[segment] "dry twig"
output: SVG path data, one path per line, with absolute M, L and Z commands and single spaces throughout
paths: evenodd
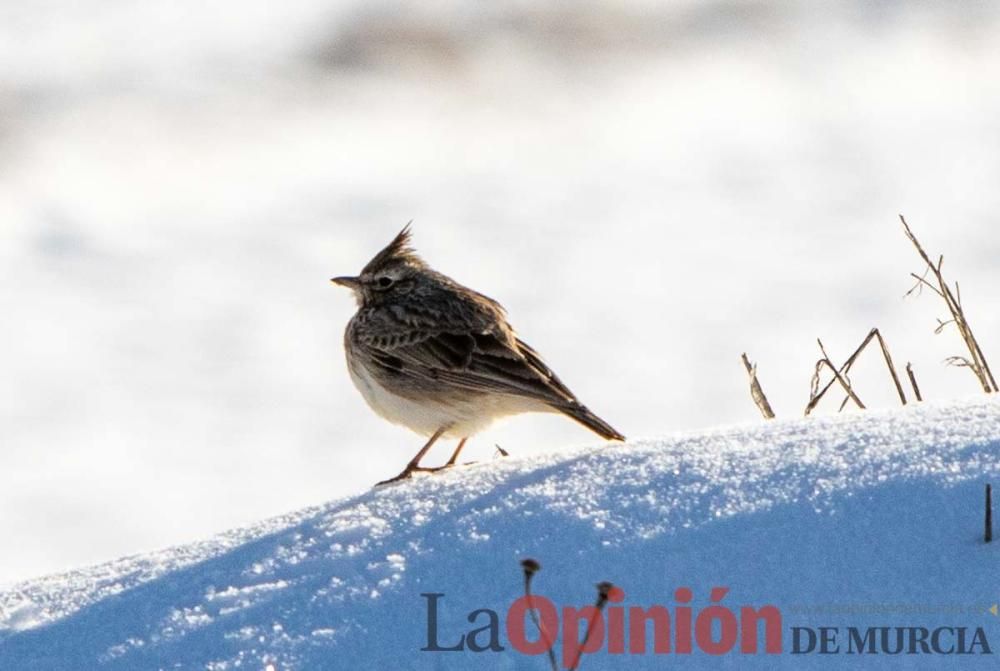
M 912 368 L 912 363 L 908 362 L 906 366 L 906 371 L 912 388 L 917 401 L 920 402 L 923 400 Z
M 933 262 L 916 238 L 903 216 L 899 215 L 906 236 L 910 240 L 925 263 L 927 267 L 923 275 L 910 274 L 917 282 L 906 294 L 919 293 L 924 286 L 928 287 L 944 300 L 952 317 L 949 321 L 939 320 L 935 333 L 939 333 L 948 325 L 954 323 L 960 334 L 969 352 L 969 357 L 949 357 L 946 361 L 951 365 L 966 367 L 973 371 L 986 393 L 990 393 L 1000 391 L 978 343 L 974 336 L 962 307 L 960 288 L 957 282 L 953 293 L 942 275 L 943 256 L 939 256 L 937 263 Z M 927 279 L 928 273 L 933 275 L 936 285 Z
M 590 639 L 597 620 L 601 619 L 601 614 L 608 600 L 610 592 L 615 586 L 610 582 L 605 581 L 597 584 L 598 596 L 594 608 L 595 608 L 593 616 L 589 620 L 583 642 L 579 644 L 574 662 L 568 667 L 569 671 L 576 671 L 579 667 L 583 653 Z
M 878 341 L 885 361 L 900 399 L 902 405 L 907 405 L 907 400 L 898 376 L 886 343 L 879 330 L 876 328 L 872 330 Z
M 558 666 L 553 648 L 554 641 L 549 638 L 545 629 L 543 629 L 537 613 L 533 605 L 531 586 L 532 578 L 541 568 L 540 563 L 531 558 L 527 558 L 521 561 L 524 578 L 524 593 L 529 606 L 528 611 L 530 616 L 539 632 L 540 639 L 547 647 L 548 656 L 552 671 L 557 671 Z
M 817 376 L 819 368 L 825 365 L 833 372 L 834 379 L 839 382 L 846 392 L 849 399 L 853 400 L 860 409 L 866 409 L 866 407 L 861 401 L 853 390 L 851 385 L 846 376 L 846 371 L 842 374 L 832 362 L 826 352 L 821 340 L 817 338 L 817 342 L 824 357 L 817 363 Z M 843 409 L 844 405 L 843 403 L 840 408 Z M 869 337 L 866 341 L 871 339 Z
M 750 379 L 750 390 L 752 398 L 765 419 L 774 419 L 775 415 L 759 383 L 756 372 L 756 364 L 751 364 L 745 352 L 740 356 Z
M 882 354 L 900 400 L 903 405 L 908 403 L 885 340 L 877 328 L 872 328 L 862 342 L 839 369 L 835 367 L 828 357 L 821 341 L 817 340 L 824 357 L 817 362 L 811 385 L 810 399 L 805 410 L 805 415 L 809 415 L 826 393 L 838 381 L 848 394 L 840 406 L 840 411 L 844 408 L 847 402 L 852 400 L 861 408 L 865 407 L 852 389 L 848 376 L 849 371 L 859 356 L 873 339 L 878 340 Z M 833 372 L 833 376 L 822 389 L 819 388 L 820 378 L 820 373 L 824 368 L 828 368 Z M 911 380 L 919 400 L 919 395 L 911 372 Z
M 992 497 L 991 484 L 987 483 L 985 489 L 985 508 L 984 531 L 984 541 L 988 543 L 992 542 L 993 537 L 992 516 Z

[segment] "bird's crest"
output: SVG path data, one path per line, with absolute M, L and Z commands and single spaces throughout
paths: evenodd
M 377 270 L 391 263 L 396 263 L 400 262 L 423 267 L 425 264 L 411 245 L 411 222 L 409 222 L 390 243 L 368 262 L 361 273 L 369 273 Z

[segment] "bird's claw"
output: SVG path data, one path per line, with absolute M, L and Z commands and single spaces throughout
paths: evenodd
M 433 467 L 428 467 L 413 465 L 409 466 L 396 476 L 376 483 L 375 487 L 378 487 L 391 484 L 405 480 L 410 479 L 415 472 L 431 473 L 432 474 L 447 470 L 459 465 L 464 466 L 471 465 L 477 462 L 468 462 L 461 464 L 450 462 L 441 466 Z

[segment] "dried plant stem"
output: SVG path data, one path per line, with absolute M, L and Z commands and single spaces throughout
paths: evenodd
M 902 405 L 906 406 L 907 400 L 898 376 L 886 343 L 879 330 L 876 328 L 872 330 L 879 343 L 886 363 L 900 399 Z
M 597 585 L 598 595 L 595 605 L 595 610 L 594 614 L 589 621 L 586 633 L 583 641 L 578 648 L 574 662 L 568 667 L 570 671 L 576 671 L 579 667 L 583 652 L 590 638 L 596 622 L 601 616 L 602 611 L 608 600 L 609 594 L 614 585 L 609 582 L 602 582 Z
M 866 409 L 866 406 L 862 403 L 860 399 L 852 389 L 851 385 L 832 362 L 826 352 L 821 340 L 817 338 L 817 342 L 824 357 L 817 364 L 827 366 L 833 373 L 835 380 L 839 382 L 852 401 L 861 409 Z
M 521 561 L 524 577 L 524 593 L 529 605 L 528 611 L 539 632 L 540 638 L 546 645 L 550 664 L 552 671 L 557 671 L 558 666 L 553 648 L 553 641 L 549 640 L 544 629 L 542 627 L 536 610 L 533 606 L 533 599 L 531 591 L 531 582 L 534 574 L 541 570 L 541 565 L 534 559 L 528 558 Z
M 832 378 L 821 390 L 818 390 L 819 378 L 819 373 L 823 366 L 822 361 L 817 362 L 816 369 L 813 379 L 813 388 L 810 396 L 810 400 L 805 410 L 805 415 L 808 416 L 825 394 L 837 381 L 837 377 Z M 869 334 L 859 346 L 838 370 L 841 375 L 846 375 L 855 362 L 857 358 L 874 336 L 871 332 Z
M 991 485 L 986 483 L 985 494 L 985 512 L 984 535 L 984 540 L 986 543 L 990 543 L 993 537 L 992 518 L 992 506 Z
M 906 371 L 912 388 L 917 401 L 922 403 L 922 396 L 919 389 L 912 367 L 912 363 L 908 362 L 906 366 Z
M 759 383 L 756 372 L 756 364 L 752 364 L 744 352 L 741 357 L 750 380 L 750 389 L 752 398 L 765 419 L 774 419 L 775 415 Z
M 956 282 L 953 293 L 942 275 L 943 256 L 939 256 L 936 265 L 930 258 L 918 241 L 903 216 L 899 215 L 906 236 L 910 240 L 925 263 L 927 268 L 922 276 L 911 274 L 917 281 L 907 294 L 908 295 L 925 286 L 937 293 L 945 302 L 952 317 L 949 321 L 943 322 L 939 320 L 938 333 L 949 323 L 955 324 L 969 352 L 970 358 L 958 357 L 950 357 L 948 362 L 970 368 L 976 376 L 986 393 L 992 393 L 1000 390 L 978 343 L 974 336 L 961 304 L 960 288 Z M 926 277 L 928 272 L 933 274 L 936 284 L 932 284 Z
M 840 407 L 841 411 L 845 406 L 848 400 L 853 400 L 860 408 L 864 408 L 847 379 L 847 375 L 859 356 L 874 338 L 879 342 L 883 357 L 902 405 L 907 405 L 907 399 L 885 340 L 878 328 L 872 328 L 862 342 L 839 369 L 834 366 L 827 355 L 822 343 L 818 340 L 820 348 L 823 354 L 823 358 L 817 362 L 812 382 L 812 388 L 809 401 L 804 414 L 808 416 L 831 387 L 838 382 L 848 391 L 848 395 Z M 834 375 L 823 388 L 819 390 L 819 373 L 825 367 L 830 368 Z M 911 372 L 911 380 L 919 401 L 919 392 L 916 388 Z

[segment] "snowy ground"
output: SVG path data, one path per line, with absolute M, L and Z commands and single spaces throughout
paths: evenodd
M 895 215 L 902 210 L 933 253 L 943 252 L 988 357 L 1000 357 L 999 235 L 1000 189 L 1000 4 L 982 2 L 734 1 L 495 3 L 289 0 L 85 0 L 0 2 L 0 536 L 19 548 L 0 555 L 0 585 L 178 543 L 335 498 L 398 470 L 420 440 L 370 414 L 347 378 L 340 342 L 354 303 L 326 279 L 356 270 L 410 218 L 419 248 L 436 267 L 505 303 L 517 328 L 589 406 L 632 437 L 757 419 L 738 354 L 748 350 L 779 416 L 797 417 L 806 401 L 818 335 L 842 359 L 872 326 L 881 326 L 898 361 L 912 360 L 929 399 L 975 392 L 973 376 L 940 363 L 960 349 L 954 333 L 931 335 L 940 307 L 931 297 L 902 301 L 918 259 L 903 238 Z M 522 457 L 591 441 L 575 423 L 539 415 L 505 423 L 471 442 L 469 455 L 484 460 L 497 442 Z M 860 362 L 854 381 L 870 408 L 896 402 L 876 357 Z
M 9 669 L 287 669 L 547 669 L 545 659 L 514 653 L 420 653 L 426 641 L 424 592 L 444 592 L 439 629 L 443 645 L 471 628 L 464 616 L 478 607 L 504 611 L 521 594 L 520 559 L 530 555 L 543 563 L 535 589 L 559 604 L 583 606 L 594 598 L 593 583 L 609 579 L 624 588 L 627 605 L 676 605 L 671 596 L 679 585 L 694 589 L 696 608 L 705 607 L 712 586 L 729 586 L 728 606 L 773 604 L 782 609 L 784 626 L 980 626 L 1000 653 L 1000 621 L 986 610 L 1000 598 L 996 580 L 1000 548 L 981 543 L 983 482 L 1000 477 L 1000 403 L 979 399 L 859 415 L 785 421 L 633 441 L 624 446 L 583 448 L 528 458 L 504 458 L 341 500 L 192 545 L 21 584 L 0 595 L 0 668 Z M 708 656 L 628 656 L 613 668 L 845 668 L 844 656 Z M 996 668 L 993 655 L 956 658 L 878 655 L 850 659 L 853 668 Z M 878 606 L 898 609 L 882 614 L 817 614 L 811 609 Z M 612 668 L 605 657 L 585 658 L 582 669 Z

